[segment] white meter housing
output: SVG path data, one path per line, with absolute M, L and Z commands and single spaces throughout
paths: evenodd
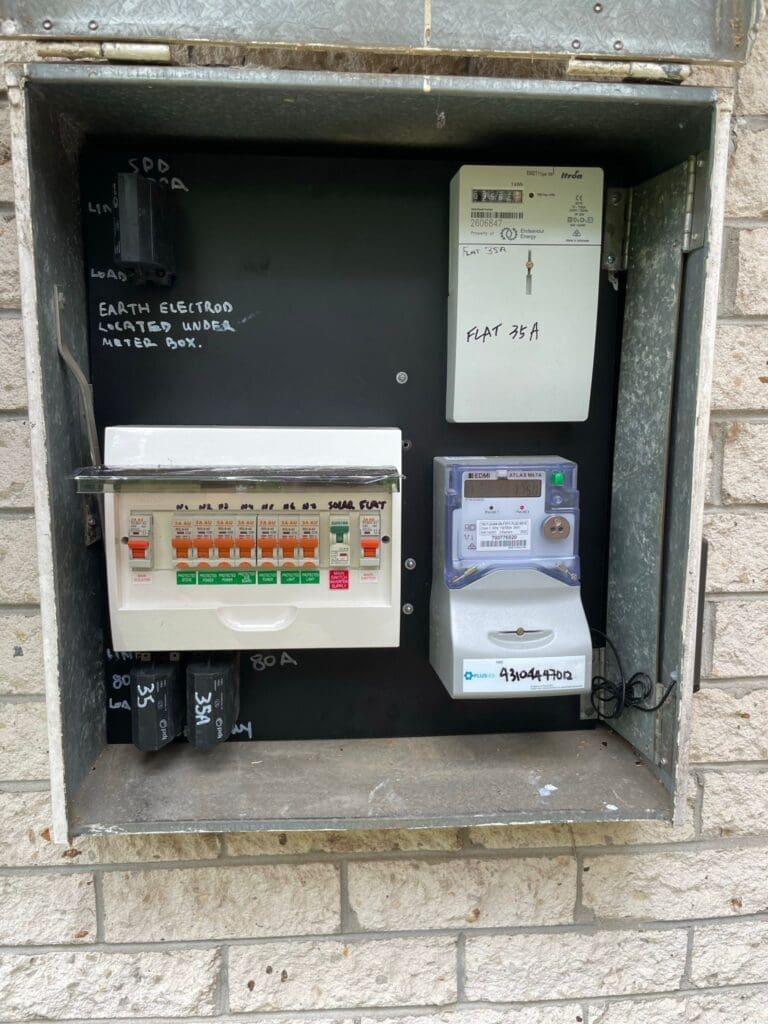
M 79 489 L 105 491 L 105 538 L 112 642 L 115 649 L 150 652 L 235 649 L 389 647 L 399 643 L 401 519 L 401 435 L 398 429 L 362 429 L 119 427 L 106 429 L 104 468 L 78 473 Z
M 600 168 L 535 166 L 463 166 L 452 180 L 450 196 L 450 262 L 449 267 L 447 419 L 452 422 L 525 422 L 584 421 L 588 416 L 595 344 L 602 230 L 603 174 Z
M 435 459 L 433 580 L 430 613 L 430 662 L 453 698 L 484 698 L 581 694 L 590 687 L 591 649 L 590 633 L 581 602 L 578 549 L 579 505 L 576 463 L 557 457 L 448 457 Z

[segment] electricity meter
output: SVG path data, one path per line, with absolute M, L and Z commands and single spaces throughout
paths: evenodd
M 576 463 L 557 457 L 443 457 L 434 459 L 434 547 L 430 635 L 430 662 L 453 698 L 507 697 L 576 694 L 588 689 L 591 660 L 590 634 L 581 601 L 578 548 L 579 504 Z
M 454 422 L 583 421 L 588 416 L 596 333 L 602 231 L 603 171 L 598 168 L 538 166 L 463 166 L 451 182 L 448 324 L 447 420 Z
M 77 473 L 79 491 L 104 491 L 106 555 L 112 644 L 116 650 L 163 651 L 216 651 L 262 648 L 390 647 L 399 643 L 401 516 L 401 435 L 398 429 L 116 427 L 106 429 L 104 465 Z

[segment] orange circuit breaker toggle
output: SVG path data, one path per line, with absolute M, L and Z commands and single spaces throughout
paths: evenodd
M 188 569 L 196 563 L 195 536 L 195 520 L 189 516 L 177 516 L 173 516 L 171 544 L 173 549 L 173 563 L 175 569 Z
M 361 513 L 359 522 L 360 534 L 360 568 L 379 568 L 381 559 L 381 515 L 377 513 Z
M 151 513 L 131 511 L 129 515 L 129 529 L 126 541 L 129 554 L 129 563 L 132 570 L 143 570 L 152 568 L 152 545 L 151 541 L 153 517 Z
M 258 519 L 258 533 L 257 538 L 258 556 L 257 563 L 259 567 L 270 568 L 276 568 L 280 563 L 280 547 L 278 541 L 278 516 L 274 514 L 259 514 Z

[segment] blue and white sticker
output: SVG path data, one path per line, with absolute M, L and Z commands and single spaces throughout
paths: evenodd
M 486 659 L 464 659 L 462 663 L 463 693 L 543 693 L 584 689 L 586 682 L 586 658 L 582 656 L 557 656 L 548 658 L 534 657 L 496 658 Z

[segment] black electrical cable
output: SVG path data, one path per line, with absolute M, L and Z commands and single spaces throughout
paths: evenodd
M 627 707 L 648 713 L 658 710 L 667 700 L 678 680 L 673 679 L 658 702 L 648 707 L 645 702 L 654 693 L 655 683 L 647 672 L 638 671 L 627 679 L 616 647 L 612 641 L 604 632 L 593 628 L 592 632 L 603 638 L 613 654 L 617 668 L 618 680 L 597 674 L 592 680 L 591 691 L 591 704 L 598 717 L 603 720 L 617 719 Z

